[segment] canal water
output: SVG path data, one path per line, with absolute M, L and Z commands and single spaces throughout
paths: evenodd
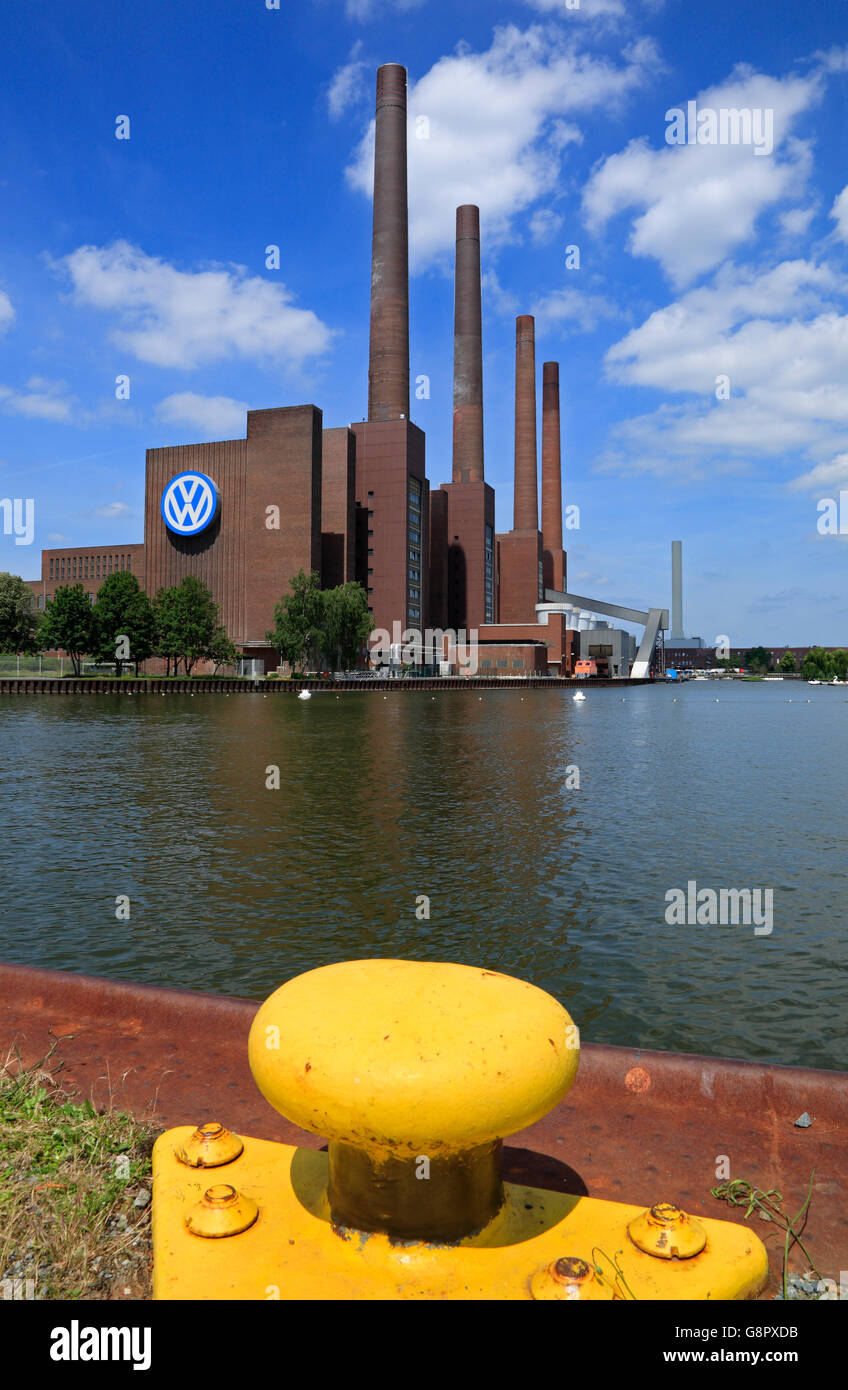
M 793 683 L 695 683 L 680 688 L 590 689 L 581 705 L 565 690 L 421 693 L 318 693 L 309 702 L 278 695 L 0 697 L 0 959 L 157 984 L 261 998 L 293 974 L 327 962 L 378 956 L 462 962 L 510 972 L 550 991 L 568 1007 L 586 1040 L 831 1068 L 848 1068 L 845 790 L 848 783 L 848 690 Z M 709 922 L 670 913 L 666 895 L 694 881 L 697 890 L 760 889 L 760 923 Z

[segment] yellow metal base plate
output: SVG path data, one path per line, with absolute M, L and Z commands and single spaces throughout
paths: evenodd
M 577 1300 L 740 1300 L 757 1294 L 767 1279 L 767 1255 L 761 1240 L 740 1224 L 702 1218 L 708 1241 L 702 1253 L 688 1259 L 660 1259 L 636 1249 L 626 1232 L 628 1225 L 644 1208 L 506 1183 L 506 1201 L 495 1219 L 481 1232 L 451 1246 L 391 1242 L 386 1236 L 336 1228 L 331 1223 L 326 1196 L 327 1154 L 245 1137 L 241 1156 L 215 1169 L 189 1169 L 175 1157 L 193 1133 L 194 1126 L 182 1126 L 163 1133 L 153 1152 L 154 1298 L 162 1300 L 514 1300 L 558 1297 Z M 240 1234 L 219 1238 L 200 1237 L 186 1229 L 186 1216 L 209 1188 L 228 1183 L 259 1206 L 258 1219 Z M 563 1257 L 577 1257 L 603 1270 L 585 1283 L 561 1288 L 542 1272 Z

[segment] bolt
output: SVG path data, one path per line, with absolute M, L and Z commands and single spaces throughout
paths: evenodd
M 578 1257 L 569 1256 L 560 1258 L 551 1265 L 550 1270 L 551 1275 L 557 1282 L 565 1284 L 583 1284 L 592 1278 L 592 1268 L 587 1262 Z
M 202 1199 L 193 1206 L 185 1218 L 186 1227 L 194 1234 L 208 1238 L 221 1238 L 241 1233 L 253 1225 L 259 1213 L 257 1204 L 229 1184 L 218 1184 L 206 1190 Z
M 532 1274 L 529 1285 L 531 1297 L 537 1301 L 568 1301 L 581 1299 L 583 1289 L 594 1282 L 594 1271 L 591 1265 L 582 1258 L 574 1256 L 564 1256 Z M 597 1292 L 593 1293 L 589 1290 L 588 1297 L 597 1297 Z

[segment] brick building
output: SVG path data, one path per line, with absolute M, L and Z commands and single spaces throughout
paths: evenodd
M 515 517 L 513 531 L 495 535 L 495 495 L 484 474 L 480 210 L 468 204 L 457 209 L 454 357 L 454 425 L 451 481 L 431 490 L 427 476 L 424 433 L 409 417 L 410 400 L 406 70 L 388 63 L 377 74 L 368 403 L 367 420 L 324 430 L 322 412 L 313 404 L 247 411 L 245 438 L 147 450 L 143 544 L 43 552 L 41 579 L 30 583 L 40 609 L 62 584 L 82 582 L 92 599 L 103 580 L 118 569 L 131 571 L 150 596 L 192 574 L 209 586 L 228 635 L 244 655 L 277 664 L 266 638 L 276 605 L 300 569 L 317 572 L 325 589 L 356 579 L 362 584 L 377 629 L 478 631 L 481 671 L 569 673 L 574 639 L 561 615 L 534 612 L 546 586 L 564 589 L 558 366 L 544 366 L 541 530 L 538 512 L 534 320 L 522 315 L 516 323 Z

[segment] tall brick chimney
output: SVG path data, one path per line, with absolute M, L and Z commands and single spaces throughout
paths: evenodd
M 559 363 L 549 362 L 543 365 L 542 465 L 542 531 L 545 550 L 562 550 L 561 429 L 560 420 Z
M 533 316 L 526 315 L 516 318 L 515 458 L 514 487 L 514 531 L 538 531 L 537 444 L 535 360 L 535 322 Z
M 481 257 L 479 208 L 473 205 L 464 205 L 456 209 L 455 308 L 453 453 L 452 479 L 454 483 L 482 482 L 484 477 L 482 363 Z
M 407 72 L 400 64 L 384 64 L 377 71 L 371 297 L 368 421 L 386 421 L 409 417 L 409 302 L 408 267 L 407 136 Z
M 564 567 L 562 517 L 561 437 L 559 376 L 559 363 L 549 362 L 543 365 L 542 442 L 542 514 L 543 560 L 545 587 L 562 590 L 564 583 Z

